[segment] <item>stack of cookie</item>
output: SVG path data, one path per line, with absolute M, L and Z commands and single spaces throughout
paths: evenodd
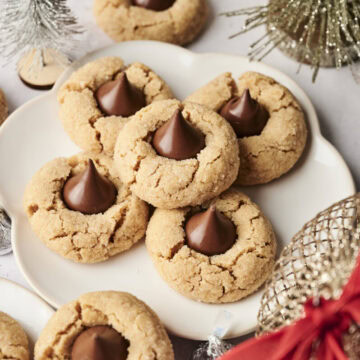
M 172 92 L 163 80 L 145 65 L 137 63 L 125 67 L 121 59 L 109 56 L 87 64 L 74 73 L 59 91 L 60 114 L 65 130 L 74 142 L 85 151 L 68 159 L 57 159 L 45 165 L 33 178 L 25 192 L 24 206 L 33 229 L 48 247 L 67 258 L 82 263 L 99 262 L 126 250 L 146 235 L 146 247 L 160 275 L 173 289 L 192 299 L 208 303 L 223 303 L 237 301 L 258 289 L 270 274 L 274 263 L 276 239 L 271 225 L 258 206 L 233 185 L 265 184 L 289 171 L 299 158 L 305 146 L 307 134 L 303 113 L 297 101 L 288 90 L 269 77 L 256 73 L 245 73 L 236 84 L 229 73 L 221 75 L 182 102 L 173 98 Z M 149 221 L 149 205 L 156 208 Z

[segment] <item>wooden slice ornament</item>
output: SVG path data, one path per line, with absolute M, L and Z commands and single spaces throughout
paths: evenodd
M 29 87 L 38 90 L 50 90 L 56 81 L 63 72 L 68 62 L 65 56 L 53 49 L 37 50 L 33 49 L 21 58 L 18 63 L 18 74 L 22 82 Z

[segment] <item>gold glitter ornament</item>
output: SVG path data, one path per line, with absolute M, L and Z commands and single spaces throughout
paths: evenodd
M 343 288 L 355 267 L 360 247 L 360 193 L 357 194 L 335 204 L 320 213 L 312 220 L 307 223 L 300 232 L 296 234 L 289 245 L 285 248 L 276 264 L 272 278 L 268 281 L 261 301 L 261 307 L 258 314 L 258 335 L 274 331 L 284 326 L 290 325 L 304 316 L 304 305 L 307 299 L 313 297 L 315 302 L 322 297 L 326 299 L 338 299 L 342 293 Z M 344 349 L 351 360 L 360 359 L 360 331 L 358 325 L 353 324 L 343 338 Z
M 230 37 L 235 37 L 263 25 L 267 28 L 266 34 L 250 46 L 249 56 L 253 59 L 261 60 L 276 47 L 301 63 L 309 64 L 314 68 L 313 81 L 315 81 L 319 68 L 323 66 L 334 66 L 338 68 L 346 64 L 351 64 L 360 58 L 360 0 L 270 0 L 267 5 L 252 7 L 231 12 L 224 13 L 225 16 L 247 16 L 243 29 Z

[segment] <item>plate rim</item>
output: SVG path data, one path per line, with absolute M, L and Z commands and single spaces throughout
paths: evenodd
M 0 140 L 8 125 L 17 114 L 31 106 L 38 101 L 43 101 L 45 98 L 55 96 L 59 88 L 64 81 L 73 70 L 91 56 L 103 53 L 109 49 L 127 46 L 131 43 L 142 43 L 151 44 L 175 51 L 185 54 L 193 58 L 222 57 L 226 57 L 235 59 L 250 60 L 245 56 L 222 53 L 216 53 L 212 52 L 204 53 L 196 53 L 187 49 L 174 45 L 155 41 L 141 40 L 136 41 L 128 41 L 108 46 L 94 51 L 88 54 L 76 61 L 70 66 L 66 68 L 51 90 L 44 94 L 36 97 L 25 103 L 14 111 L 0 128 Z M 304 106 L 307 112 L 307 117 L 314 119 L 311 123 L 311 136 L 318 141 L 325 145 L 332 154 L 336 160 L 337 164 L 349 180 L 349 190 L 351 186 L 354 194 L 356 190 L 354 179 L 348 166 L 339 151 L 322 135 L 319 120 L 314 106 L 306 93 L 291 77 L 277 69 L 267 64 L 260 62 L 254 62 L 261 64 L 263 68 L 274 74 L 274 77 L 279 76 L 285 79 L 292 86 L 296 87 L 305 101 Z M 41 286 L 38 284 L 37 280 L 32 278 L 25 270 L 19 253 L 16 239 L 17 235 L 19 213 L 15 211 L 8 211 L 12 221 L 12 229 L 11 238 L 15 260 L 22 274 L 30 286 L 36 293 L 35 295 L 45 302 L 56 308 L 62 306 L 52 296 L 48 296 Z M 6 208 L 6 202 L 0 190 L 0 203 Z M 242 334 L 250 333 L 255 328 L 252 328 Z
M 43 307 L 47 309 L 47 311 L 51 312 L 51 314 L 54 314 L 55 312 L 54 308 L 38 294 L 18 283 L 9 279 L 2 277 L 0 277 L 0 285 L 1 287 L 1 283 L 5 283 L 17 289 L 26 293 L 27 293 L 27 295 L 31 297 L 37 301 L 42 304 Z

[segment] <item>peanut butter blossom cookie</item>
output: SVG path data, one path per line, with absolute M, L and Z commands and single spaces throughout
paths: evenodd
M 182 45 L 189 43 L 195 39 L 204 27 L 208 16 L 208 8 L 206 0 L 118 0 L 114 1 L 110 0 L 94 0 L 94 14 L 98 25 L 113 39 L 119 42 L 129 40 L 157 40 Z
M 0 360 L 10 359 L 11 360 L 29 360 L 30 356 L 28 340 L 27 336 L 22 328 L 19 323 L 12 318 L 8 315 L 0 311 Z
M 218 114 L 198 104 L 182 103 L 176 100 L 166 100 L 153 103 L 139 112 L 122 128 L 117 141 L 114 156 L 114 160 L 119 170 L 119 175 L 124 183 L 128 185 L 138 197 L 157 207 L 170 209 L 191 205 L 197 205 L 218 195 L 231 186 L 237 175 L 239 166 L 239 157 L 237 140 L 234 132 L 229 124 Z
M 35 360 L 141 360 L 174 360 L 174 355 L 171 343 L 164 328 L 156 314 L 144 303 L 128 293 L 110 291 L 87 293 L 78 299 L 61 307 L 50 320 L 44 329 L 35 345 Z
M 58 158 L 48 163 L 36 173 L 27 187 L 24 196 L 24 208 L 34 231 L 49 248 L 66 258 L 83 263 L 93 263 L 105 260 L 128 249 L 144 236 L 148 220 L 148 206 L 141 200 L 132 194 L 127 186 L 122 183 L 115 171 L 112 159 L 102 155 L 82 153 L 68 159 L 64 158 Z
M 299 104 L 289 90 L 271 78 L 255 72 L 247 72 L 241 76 L 237 85 L 229 72 L 221 75 L 188 97 L 186 100 L 204 105 L 219 113 L 230 123 L 237 135 L 239 145 L 241 164 L 236 183 L 240 185 L 252 185 L 266 183 L 281 176 L 290 170 L 300 157 L 305 147 L 307 136 L 307 130 L 303 112 Z
M 6 99 L 4 94 L 2 90 L 0 88 L 0 125 L 4 122 L 8 115 L 8 108 Z
M 89 63 L 74 72 L 61 88 L 58 94 L 58 100 L 60 104 L 60 116 L 65 130 L 73 141 L 84 150 L 94 152 L 104 152 L 112 156 L 118 132 L 129 119 L 133 115 L 142 108 L 151 103 L 158 100 L 168 99 L 173 97 L 171 90 L 161 78 L 145 65 L 138 63 L 133 63 L 125 68 L 123 60 L 117 57 L 105 57 Z
M 270 223 L 263 214 L 257 205 L 252 202 L 249 198 L 238 190 L 231 188 L 218 197 L 198 207 L 189 207 L 171 210 L 157 209 L 150 220 L 146 235 L 146 246 L 155 266 L 163 279 L 174 289 L 185 296 L 195 300 L 207 303 L 226 303 L 238 301 L 257 290 L 265 281 L 271 272 L 274 262 L 276 247 L 275 236 Z

